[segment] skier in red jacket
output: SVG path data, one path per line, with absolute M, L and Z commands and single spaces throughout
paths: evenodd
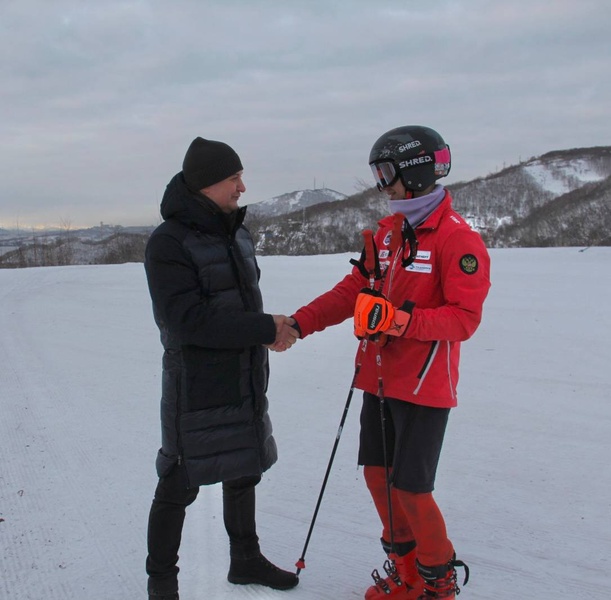
M 483 304 L 489 289 L 489 256 L 481 238 L 453 209 L 450 193 L 435 181 L 447 175 L 451 166 L 450 149 L 439 134 L 426 126 L 403 126 L 387 132 L 376 141 L 368 158 L 379 189 L 387 194 L 390 216 L 381 220 L 373 241 L 349 274 L 333 288 L 293 314 L 301 338 L 353 316 L 356 334 L 362 341 L 356 358 L 357 372 L 355 387 L 364 390 L 358 462 L 364 466 L 364 477 L 383 525 L 381 543 L 389 558 L 384 564 L 387 578 L 373 570 L 374 584 L 366 591 L 365 599 L 398 598 L 410 600 L 453 599 L 458 592 L 456 566 L 465 567 L 465 583 L 469 569 L 456 556 L 442 515 L 432 495 L 437 467 L 450 409 L 456 405 L 460 343 L 472 335 L 480 323 Z

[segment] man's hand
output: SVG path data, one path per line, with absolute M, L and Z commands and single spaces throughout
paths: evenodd
M 274 320 L 276 327 L 276 338 L 273 344 L 267 346 L 267 348 L 273 351 L 280 352 L 287 350 L 295 343 L 299 336 L 299 332 L 292 327 L 296 321 L 292 318 L 284 315 L 273 315 Z
M 396 309 L 384 295 L 378 291 L 364 288 L 357 297 L 354 314 L 354 332 L 357 337 L 375 336 L 382 333 L 394 336 L 401 336 L 405 331 L 410 320 L 413 303 L 406 302 L 400 310 Z

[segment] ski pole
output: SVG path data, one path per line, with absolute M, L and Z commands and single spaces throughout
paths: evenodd
M 326 487 L 345 422 L 346 420 L 362 361 L 361 354 L 365 352 L 367 344 L 367 339 L 363 339 L 359 346 L 357 353 L 356 365 L 351 385 L 340 421 L 336 436 L 321 488 L 302 552 L 301 556 L 295 565 L 297 568 L 296 573 L 298 576 L 302 569 L 305 569 L 305 556 L 310 540 Z M 365 267 L 369 273 L 375 272 L 375 248 L 373 242 L 373 232 L 370 230 L 365 230 L 362 234 L 365 240 L 365 250 L 364 257 Z
M 388 453 L 388 448 L 386 436 L 386 422 L 385 403 L 382 370 L 381 355 L 379 341 L 376 341 L 376 365 L 378 372 L 378 395 L 380 411 L 380 419 L 384 462 L 385 482 L 387 501 L 387 506 L 389 522 L 390 544 L 391 552 L 395 552 L 394 533 L 394 524 L 391 492 L 390 471 Z
M 305 568 L 305 556 L 322 500 L 334 459 L 339 443 L 355 387 L 356 382 L 360 368 L 360 361 L 355 369 L 351 386 L 347 398 L 339 425 L 331 454 L 323 481 L 314 512 L 309 529 L 301 555 L 295 566 L 297 567 L 296 574 L 299 575 L 300 571 Z
M 374 341 L 376 352 L 376 365 L 378 381 L 378 395 L 380 411 L 380 420 L 384 462 L 385 482 L 387 501 L 387 505 L 389 524 L 390 544 L 391 552 L 395 552 L 393 508 L 392 503 L 389 460 L 388 457 L 388 447 L 386 435 L 386 417 L 384 388 L 382 370 L 381 343 L 383 338 L 379 338 Z M 395 267 L 397 260 L 403 259 L 399 255 L 399 250 L 403 241 L 402 227 L 403 229 L 404 218 L 399 212 L 394 215 L 392 232 L 389 249 L 392 257 L 392 266 L 387 267 L 381 279 L 380 290 L 382 294 L 386 276 L 391 270 L 388 293 L 390 292 Z M 372 290 L 374 287 L 373 280 L 369 280 Z M 414 245 L 410 243 L 410 248 Z

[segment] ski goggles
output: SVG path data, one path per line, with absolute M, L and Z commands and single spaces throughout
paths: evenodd
M 395 167 L 394 162 L 379 162 L 370 164 L 371 169 L 379 191 L 394 184 L 399 177 L 399 173 Z

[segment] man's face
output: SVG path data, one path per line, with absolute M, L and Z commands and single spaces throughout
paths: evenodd
M 383 188 L 383 192 L 387 194 L 390 200 L 398 200 L 405 199 L 407 195 L 407 191 L 400 178 L 391 185 L 387 186 Z
M 383 192 L 387 194 L 390 200 L 398 200 L 416 198 L 429 194 L 435 187 L 435 183 L 422 191 L 408 192 L 400 178 L 393 184 L 383 188 Z
M 230 213 L 238 210 L 238 203 L 241 193 L 245 192 L 246 188 L 242 180 L 242 175 L 243 171 L 240 171 L 226 179 L 200 190 L 200 192 L 209 198 L 225 213 Z

